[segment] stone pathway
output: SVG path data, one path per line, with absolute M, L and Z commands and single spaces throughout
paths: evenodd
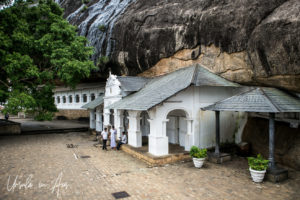
M 85 133 L 71 133 L 67 134 L 30 135 L 22 136 L 12 136 L 0 137 L 0 199 L 37 199 L 41 200 L 60 199 L 82 199 L 86 200 L 101 199 L 114 199 L 111 193 L 125 191 L 131 196 L 124 199 L 205 199 L 268 199 L 277 200 L 300 199 L 300 171 L 291 171 L 291 177 L 288 181 L 278 184 L 267 182 L 260 184 L 253 183 L 250 178 L 246 159 L 236 157 L 230 162 L 219 165 L 207 162 L 202 170 L 194 168 L 192 162 L 179 163 L 162 167 L 149 168 L 146 164 L 120 151 L 104 151 L 93 146 L 93 138 Z M 78 148 L 67 148 L 66 144 L 77 144 Z M 91 156 L 88 158 L 81 158 L 81 156 Z

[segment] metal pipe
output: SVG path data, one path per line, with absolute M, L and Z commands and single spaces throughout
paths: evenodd
M 274 169 L 276 167 L 275 164 L 274 154 L 275 144 L 275 136 L 274 138 L 275 132 L 274 120 L 275 118 L 275 113 L 269 113 L 269 167 L 270 169 Z
M 220 143 L 220 111 L 215 111 L 216 121 L 216 142 L 215 151 L 215 155 L 219 155 L 220 153 L 219 149 Z

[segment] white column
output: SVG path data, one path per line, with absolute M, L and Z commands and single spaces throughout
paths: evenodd
M 166 123 L 170 120 L 166 119 L 159 118 L 155 118 L 153 119 L 149 119 L 150 127 L 149 144 L 149 153 L 154 154 L 152 155 L 159 156 L 168 155 L 169 146 L 168 142 L 168 138 L 166 135 Z
M 95 111 L 94 110 L 90 110 L 90 127 L 91 129 L 95 129 L 96 128 L 95 117 Z
M 102 114 L 100 109 L 97 109 L 96 112 L 96 131 L 101 132 L 103 129 L 102 118 Z
M 106 126 L 110 125 L 110 110 L 108 109 L 104 109 L 104 123 L 103 121 L 104 126 Z
M 186 151 L 190 151 L 190 149 L 192 145 L 192 141 L 191 141 L 193 137 L 192 138 L 193 134 L 193 119 L 188 118 L 186 119 L 187 123 L 187 132 L 185 136 L 185 149 Z
M 122 110 L 119 110 L 115 109 L 114 112 L 114 124 L 117 131 L 117 138 L 119 139 L 121 136 L 121 134 L 123 130 L 123 119 Z
M 139 117 L 140 112 L 136 111 L 130 111 L 128 112 L 129 116 L 128 118 L 129 120 L 128 140 L 128 144 L 134 147 L 141 147 L 142 145 L 142 135 L 140 129 L 140 115 Z

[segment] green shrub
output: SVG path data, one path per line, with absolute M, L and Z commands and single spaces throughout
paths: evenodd
M 89 2 L 89 0 L 82 0 L 82 4 L 88 4 Z
M 104 25 L 99 25 L 98 29 L 102 32 L 105 32 L 106 30 L 106 26 Z
M 205 149 L 199 149 L 198 147 L 194 146 L 192 146 L 190 152 L 190 156 L 196 158 L 203 158 L 207 157 L 207 149 L 203 148 Z
M 53 119 L 54 115 L 54 113 L 52 112 L 39 112 L 34 116 L 34 120 L 41 121 L 47 120 L 50 121 Z
M 264 159 L 261 155 L 262 154 L 258 154 L 257 157 L 248 157 L 248 163 L 251 169 L 255 170 L 260 171 L 266 170 L 268 166 L 269 160 Z
M 101 56 L 98 60 L 97 65 L 100 66 L 105 66 L 109 61 L 109 57 L 107 56 Z
M 89 8 L 85 5 L 81 10 L 81 12 L 83 12 L 87 10 Z

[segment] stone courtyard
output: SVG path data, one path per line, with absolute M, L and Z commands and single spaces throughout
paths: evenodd
M 199 199 L 203 200 L 210 199 L 268 199 L 277 200 L 300 199 L 300 172 L 290 170 L 290 180 L 277 184 L 266 181 L 261 184 L 252 183 L 249 173 L 246 158 L 234 157 L 232 161 L 220 165 L 207 162 L 202 169 L 195 169 L 192 162 L 181 162 L 160 167 L 150 167 L 143 162 L 121 151 L 108 150 L 104 151 L 95 146 L 94 137 L 82 131 L 81 133 L 4 136 L 0 137 L 0 199 L 37 199 L 41 200 L 56 199 L 85 199 L 89 200 L 96 199 L 115 199 L 111 193 L 126 191 L 130 196 L 123 199 Z M 73 144 L 75 148 L 67 148 L 67 144 Z

